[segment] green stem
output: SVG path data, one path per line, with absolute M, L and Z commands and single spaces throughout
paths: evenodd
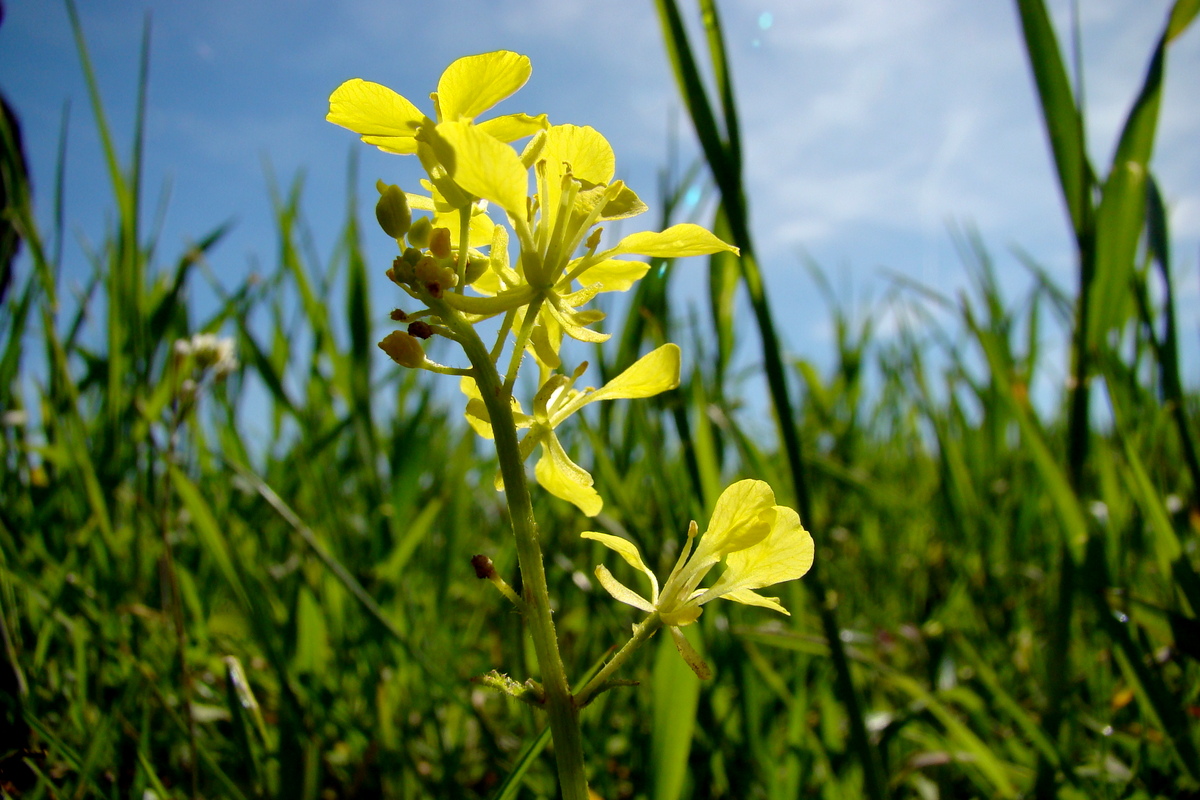
M 602 690 L 609 677 L 625 663 L 631 655 L 655 634 L 662 626 L 662 619 L 656 610 L 635 627 L 633 636 L 575 696 L 576 705 L 583 708 Z
M 506 393 L 511 394 L 527 344 L 531 336 L 534 324 L 540 311 L 540 307 L 545 300 L 544 296 L 539 295 L 527 306 L 522 326 L 517 336 L 513 347 L 509 365 L 504 382 L 504 389 Z
M 459 210 L 460 218 L 459 243 L 456 270 L 458 281 L 454 289 L 460 295 L 466 287 L 466 272 L 468 260 L 469 247 L 470 222 L 472 211 L 472 204 L 468 204 Z
M 453 332 L 474 369 L 476 382 L 490 418 L 519 560 L 526 608 L 524 616 L 531 634 L 545 692 L 545 703 L 553 740 L 563 800 L 589 800 L 578 708 L 570 690 L 557 642 L 541 548 L 510 402 L 510 392 L 504 387 L 486 348 L 472 326 L 441 300 L 432 300 L 431 307 Z

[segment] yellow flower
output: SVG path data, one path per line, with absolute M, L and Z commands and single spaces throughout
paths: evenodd
M 472 285 L 487 298 L 456 295 L 446 301 L 458 310 L 483 317 L 515 311 L 514 330 L 521 330 L 528 307 L 536 308 L 536 317 L 521 345 L 531 347 L 542 366 L 553 369 L 560 365 L 558 354 L 564 334 L 583 342 L 603 342 L 610 337 L 588 327 L 604 318 L 603 312 L 579 309 L 599 293 L 628 290 L 650 268 L 646 262 L 621 256 L 680 257 L 736 250 L 702 227 L 688 223 L 675 225 L 662 232 L 637 232 L 602 250 L 600 224 L 641 214 L 646 208 L 635 193 L 615 178 L 615 157 L 607 139 L 590 127 L 555 125 L 536 135 L 522 154 L 466 125 L 447 126 L 436 148 L 453 167 L 450 173 L 464 190 L 505 208 L 520 245 L 520 258 L 512 267 L 491 255 L 498 266 Z M 533 169 L 537 190 L 527 202 L 528 170 Z
M 717 501 L 708 528 L 692 551 L 698 528 L 693 520 L 683 549 L 661 592 L 656 576 L 644 563 L 636 546 L 624 538 L 597 532 L 583 532 L 582 536 L 599 542 L 617 552 L 626 562 L 647 576 L 652 591 L 648 599 L 622 584 L 601 564 L 595 570 L 600 584 L 616 599 L 648 613 L 658 613 L 685 659 L 701 678 L 709 677 L 709 669 L 678 629 L 697 620 L 704 604 L 720 597 L 789 614 L 776 598 L 762 596 L 754 590 L 802 577 L 810 569 L 814 555 L 814 543 L 793 509 L 776 505 L 770 485 L 758 480 L 743 480 L 728 487 Z M 698 587 L 712 567 L 723 560 L 727 569 L 708 589 Z
M 363 141 L 392 153 L 417 154 L 429 177 L 421 182 L 430 195 L 405 194 L 408 210 L 433 212 L 432 226 L 450 230 L 451 257 L 457 262 L 458 279 L 455 290 L 434 296 L 472 323 L 504 314 L 500 335 L 516 334 L 515 354 L 505 379 L 512 385 L 523 352 L 531 351 L 546 371 L 560 368 L 559 352 L 564 335 L 594 344 L 610 337 L 591 328 L 605 317 L 599 310 L 581 308 L 598 293 L 628 290 L 649 268 L 645 262 L 627 257 L 673 258 L 737 250 L 697 224 L 677 224 L 661 232 L 637 232 L 601 249 L 602 224 L 643 213 L 647 206 L 616 176 L 615 157 L 608 141 L 591 127 L 570 125 L 549 126 L 546 116 L 509 115 L 476 122 L 479 116 L 518 90 L 532 74 L 528 57 L 504 50 L 458 59 L 445 70 L 433 95 L 434 118 L 428 117 L 404 97 L 383 86 L 358 79 L 345 82 L 331 95 L 328 120 L 358 133 Z M 486 209 L 502 208 L 518 246 L 519 257 L 509 265 L 508 235 L 502 226 L 493 226 Z M 424 249 L 422 223 L 417 219 L 407 234 L 410 248 Z M 486 263 L 490 268 L 468 277 L 464 262 Z M 526 136 L 532 137 L 520 153 L 510 143 Z M 400 230 L 389 216 L 386 220 L 390 236 Z M 429 304 L 418 287 L 409 287 L 413 296 Z
M 532 70 L 529 58 L 506 50 L 459 58 L 443 71 L 436 91 L 430 95 L 436 116 L 432 121 L 405 97 L 382 85 L 356 78 L 344 82 L 329 97 L 330 108 L 326 120 L 359 134 L 364 142 L 390 153 L 413 154 L 418 152 L 417 132 L 421 127 L 449 122 L 472 122 L 478 116 L 513 94 L 527 82 Z M 535 117 L 524 114 L 512 114 L 494 118 L 477 124 L 480 130 L 504 142 L 510 142 L 532 134 L 546 126 L 546 115 Z
M 476 197 L 486 196 L 459 185 L 453 177 L 455 159 L 453 150 L 448 150 L 443 135 L 458 139 L 462 127 L 482 135 L 482 143 L 469 136 L 477 152 L 461 154 L 467 158 L 504 158 L 506 149 L 516 159 L 515 153 L 503 144 L 528 136 L 548 126 L 546 115 L 509 114 L 474 124 L 475 118 L 513 94 L 525 84 L 532 70 L 528 57 L 506 50 L 459 58 L 448 66 L 439 79 L 437 91 L 430 95 L 434 108 L 434 119 L 430 118 L 405 97 L 382 85 L 356 78 L 342 83 L 330 96 L 327 120 L 359 134 L 362 140 L 386 152 L 418 155 L 432 182 L 453 208 L 465 208 Z
M 649 397 L 679 386 L 680 352 L 677 345 L 666 344 L 641 358 L 602 388 L 573 389 L 573 385 L 586 368 L 586 362 L 572 375 L 554 374 L 544 383 L 533 399 L 533 415 L 522 414 L 519 403 L 512 401 L 517 428 L 528 430 L 519 443 L 523 462 L 540 444 L 542 453 L 535 467 L 535 476 L 539 484 L 553 495 L 574 504 L 590 517 L 598 514 L 603 505 L 602 499 L 592 487 L 593 477 L 569 457 L 555 433 L 555 429 L 570 416 L 588 404 L 600 400 Z M 492 438 L 491 421 L 475 381 L 468 377 L 462 379 L 461 389 L 469 398 L 466 413 L 468 421 L 480 436 Z M 504 488 L 497 476 L 497 489 Z

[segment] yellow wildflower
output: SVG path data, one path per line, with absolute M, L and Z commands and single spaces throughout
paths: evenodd
M 688 538 L 673 569 L 661 590 L 653 572 L 646 566 L 636 546 L 624 538 L 597 532 L 583 532 L 582 536 L 599 542 L 617 552 L 625 561 L 648 577 L 651 589 L 649 600 L 621 583 L 601 564 L 595 570 L 600 584 L 616 599 L 648 613 L 658 613 L 685 659 L 701 678 L 709 677 L 709 669 L 678 629 L 695 621 L 701 615 L 703 605 L 720 597 L 789 614 L 776 598 L 762 596 L 754 590 L 802 577 L 812 565 L 815 545 L 793 509 L 776 505 L 770 485 L 758 480 L 742 480 L 728 487 L 718 499 L 707 530 L 692 551 L 698 528 L 694 520 L 689 527 Z M 709 571 L 722 559 L 727 568 L 710 588 L 698 588 Z

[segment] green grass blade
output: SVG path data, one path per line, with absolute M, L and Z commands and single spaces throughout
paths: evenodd
M 979 653 L 966 636 L 956 636 L 953 642 L 964 656 L 966 662 L 975 672 L 976 677 L 984 686 L 998 709 L 1015 724 L 1022 734 L 1036 749 L 1041 756 L 1056 769 L 1064 769 L 1069 780 L 1073 780 L 1073 769 L 1064 759 L 1053 741 L 1048 737 L 1031 714 L 1025 710 L 1004 686 L 995 670 Z
M 1025 44 L 1058 175 L 1059 182 L 1077 240 L 1082 240 L 1090 228 L 1092 186 L 1094 182 L 1093 173 L 1087 159 L 1085 134 L 1080 110 L 1077 105 L 1052 23 L 1042 0 L 1016 0 Z
M 1158 671 L 1150 666 L 1155 663 L 1151 653 L 1137 643 L 1129 630 L 1130 620 L 1123 614 L 1118 615 L 1110 608 L 1103 591 L 1109 582 L 1102 544 L 1098 538 L 1089 543 L 1086 575 L 1090 584 L 1090 595 L 1097 609 L 1097 616 L 1102 626 L 1115 645 L 1114 651 L 1119 665 L 1139 701 L 1139 709 L 1153 725 L 1162 731 L 1172 754 L 1187 780 L 1179 788 L 1196 788 L 1200 783 L 1200 753 L 1196 746 L 1178 696 L 1169 690 Z
M 172 485 L 180 500 L 191 516 L 197 538 L 242 607 L 249 613 L 252 607 L 248 591 L 234 562 L 234 555 L 211 507 L 198 488 L 180 468 L 172 467 L 170 471 Z
M 681 800 L 686 785 L 688 757 L 691 751 L 700 691 L 700 681 L 680 655 L 671 638 L 664 631 L 657 646 L 652 679 L 653 712 L 651 734 L 651 762 L 654 766 L 650 791 L 651 800 Z M 701 653 L 695 625 L 686 630 L 688 641 Z
M 549 742 L 551 737 L 550 727 L 546 725 L 536 737 L 528 742 L 522 750 L 512 768 L 493 796 L 491 800 L 515 800 L 519 795 L 523 780 L 530 767 L 535 763 Z
M 974 765 L 986 781 L 986 785 L 979 787 L 989 792 L 987 796 L 1007 798 L 1018 798 L 1022 793 L 1009 774 L 1010 769 L 992 749 L 958 717 L 956 713 L 936 695 L 928 691 L 915 679 L 899 673 L 889 672 L 887 679 L 892 685 L 925 707 L 945 730 L 948 739 L 963 752 L 971 756 Z
M 737 257 L 725 250 L 709 257 L 709 299 L 717 348 L 716 377 L 720 385 L 724 379 L 736 343 L 734 320 L 736 294 L 739 283 L 740 269 Z M 733 236 L 725 213 L 720 208 L 714 220 L 713 232 L 720 238 L 727 240 Z

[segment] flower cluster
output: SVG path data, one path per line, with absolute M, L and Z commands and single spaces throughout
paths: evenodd
M 455 368 L 432 362 L 421 341 L 437 335 L 456 340 L 456 324 L 499 318 L 499 332 L 490 353 L 510 392 L 525 354 L 531 355 L 540 369 L 532 416 L 518 412 L 519 425 L 528 430 L 522 445 L 523 457 L 542 446 L 535 477 L 546 489 L 594 516 L 603 505 L 588 473 L 567 457 L 553 430 L 563 419 L 594 399 L 648 397 L 678 385 L 679 355 L 673 344 L 650 354 L 602 389 L 573 389 L 584 368 L 565 371 L 559 354 L 565 336 L 584 342 L 604 342 L 609 335 L 595 329 L 605 314 L 586 305 L 600 292 L 626 291 L 647 272 L 648 263 L 635 257 L 679 257 L 737 250 L 696 224 L 678 224 L 660 232 L 635 232 L 605 247 L 602 226 L 647 210 L 637 194 L 615 177 L 615 157 L 607 139 L 590 127 L 550 124 L 545 115 L 513 114 L 478 120 L 492 107 L 518 90 L 532 73 L 528 57 L 503 50 L 459 59 L 444 71 L 432 96 L 433 117 L 387 87 L 358 79 L 349 80 L 332 92 L 328 120 L 358 133 L 363 141 L 387 152 L 416 155 L 426 173 L 422 195 L 380 182 L 376 215 L 382 229 L 398 243 L 400 253 L 387 274 L 417 305 L 392 311 L 392 319 L 407 326 L 384 337 L 380 347 L 401 366 L 462 375 L 470 423 L 485 437 L 491 427 L 470 368 Z M 507 365 L 499 363 L 511 340 Z M 520 152 L 511 143 L 527 139 Z M 516 258 L 509 253 L 515 239 Z
M 532 71 L 527 57 L 503 50 L 460 59 L 444 70 L 432 99 L 432 117 L 387 87 L 355 78 L 333 92 L 327 120 L 358 133 L 363 141 L 390 153 L 416 155 L 425 173 L 420 194 L 378 181 L 377 221 L 400 249 L 387 274 L 411 301 L 407 310 L 396 308 L 390 318 L 406 326 L 387 335 L 379 346 L 402 366 L 460 376 L 468 423 L 484 438 L 494 438 L 510 481 L 536 450 L 535 478 L 549 492 L 594 517 L 604 505 L 589 473 L 569 456 L 556 431 L 562 423 L 589 404 L 601 400 L 651 397 L 679 385 L 680 351 L 673 343 L 655 349 L 600 388 L 575 388 L 588 366 L 565 367 L 560 350 L 565 338 L 596 343 L 609 337 L 595 328 L 605 315 L 588 305 L 599 293 L 629 290 L 649 269 L 642 257 L 680 257 L 738 251 L 698 225 L 680 223 L 665 230 L 632 233 L 613 243 L 604 241 L 604 225 L 647 210 L 634 191 L 617 179 L 615 157 L 607 139 L 590 127 L 551 124 L 545 115 L 513 114 L 479 118 L 526 83 Z M 632 542 L 605 533 L 582 534 L 607 546 L 648 577 L 651 591 L 648 598 L 619 583 L 603 565 L 596 568 L 598 579 L 610 595 L 649 614 L 631 645 L 666 624 L 689 665 L 704 678 L 709 670 L 679 630 L 699 618 L 704 604 L 719 597 L 788 613 L 777 601 L 755 590 L 802 576 L 813 562 L 813 543 L 794 510 L 776 504 L 770 487 L 759 481 L 740 481 L 722 493 L 703 537 L 693 521 L 678 561 L 662 588 Z M 459 343 L 471 366 L 444 366 L 428 359 L 422 342 L 436 335 Z M 537 387 L 528 414 L 511 392 L 526 355 L 537 364 Z M 551 628 L 544 582 L 529 600 L 513 600 Z M 485 346 L 476 327 L 483 320 L 497 320 L 495 344 Z M 518 548 L 531 543 L 530 559 L 540 563 L 533 528 L 517 533 Z M 699 585 L 720 561 L 726 570 L 709 588 Z M 570 697 L 565 682 L 545 697 Z M 601 672 L 605 676 L 625 658 L 617 656 Z M 546 648 L 538 657 L 558 658 Z

